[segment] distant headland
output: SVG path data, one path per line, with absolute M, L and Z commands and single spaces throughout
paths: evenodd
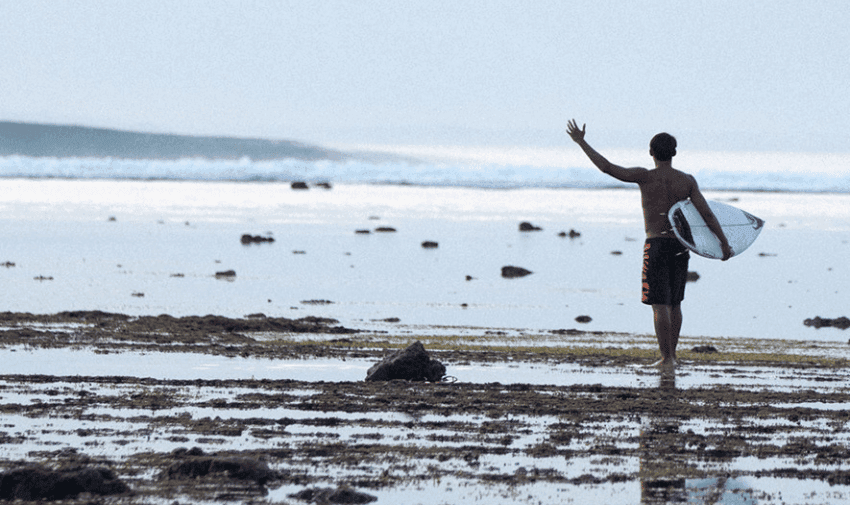
M 93 157 L 100 158 L 108 157 L 127 159 L 173 159 L 188 158 L 233 159 L 249 158 L 253 160 L 267 160 L 289 158 L 308 160 L 343 160 L 351 158 L 350 154 L 292 141 L 243 138 L 193 136 L 145 133 L 86 127 L 9 122 L 0 122 L 0 156 L 16 155 L 34 157 L 77 158 Z

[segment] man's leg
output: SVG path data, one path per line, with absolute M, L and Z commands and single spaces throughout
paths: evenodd
M 677 359 L 676 350 L 681 329 L 682 323 L 682 318 L 681 305 L 677 304 L 672 306 L 670 311 L 672 335 L 672 356 L 674 360 Z
M 676 321 L 673 315 L 674 307 L 669 305 L 653 304 L 654 323 L 661 356 L 662 358 L 658 365 L 671 365 L 675 366 L 675 348 L 678 338 L 678 329 L 675 328 Z

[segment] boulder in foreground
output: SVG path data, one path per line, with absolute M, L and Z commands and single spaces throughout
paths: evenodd
M 421 342 L 417 341 L 406 348 L 395 352 L 370 368 L 367 372 L 366 381 L 387 381 L 399 379 L 414 381 L 420 381 L 439 382 L 445 374 L 446 370 L 445 366 L 438 361 L 431 359 Z

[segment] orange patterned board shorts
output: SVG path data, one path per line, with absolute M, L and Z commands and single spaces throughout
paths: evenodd
M 650 238 L 645 241 L 642 274 L 642 303 L 649 305 L 659 304 L 666 305 L 679 305 L 684 298 L 689 259 L 689 252 L 679 241 L 673 238 Z

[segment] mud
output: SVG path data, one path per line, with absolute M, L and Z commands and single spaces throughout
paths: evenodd
M 850 389 L 843 373 L 845 360 L 790 354 L 748 360 L 746 353 L 690 353 L 690 360 L 707 360 L 729 377 L 745 375 L 754 361 L 767 370 L 811 372 L 816 366 L 815 387 L 774 389 L 768 379 L 756 376 L 750 384 L 676 388 L 676 374 L 687 374 L 687 366 L 677 372 L 639 371 L 650 385 L 605 387 L 599 384 L 529 385 L 516 376 L 499 383 L 356 382 L 275 380 L 174 380 L 151 377 L 101 376 L 82 370 L 75 376 L 51 376 L 49 363 L 38 374 L 0 375 L 0 471 L 7 475 L 32 467 L 59 474 L 93 468 L 120 481 L 117 494 L 82 493 L 66 497 L 64 503 L 277 503 L 307 503 L 315 497 L 353 496 L 379 503 L 398 503 L 389 492 L 412 487 L 431 493 L 425 502 L 411 494 L 405 503 L 457 503 L 456 489 L 465 486 L 503 497 L 505 490 L 522 490 L 512 503 L 537 503 L 536 493 L 557 486 L 574 496 L 598 487 L 640 484 L 642 503 L 664 503 L 692 497 L 694 479 L 713 479 L 716 496 L 730 479 L 780 479 L 803 486 L 816 481 L 843 493 L 850 481 L 844 462 L 850 457 Z M 389 335 L 367 334 L 320 319 L 284 320 L 257 315 L 237 320 L 212 316 L 183 318 L 166 316 L 137 318 L 97 312 L 72 312 L 50 315 L 0 314 L 0 348 L 83 348 L 101 352 L 144 351 L 270 358 L 381 358 L 396 346 Z M 580 346 L 558 349 L 442 346 L 428 349 L 449 368 L 471 363 L 574 362 L 596 370 L 644 364 L 650 351 Z M 765 489 L 753 489 L 762 504 L 785 501 Z M 593 338 L 594 334 L 570 330 L 562 338 Z

